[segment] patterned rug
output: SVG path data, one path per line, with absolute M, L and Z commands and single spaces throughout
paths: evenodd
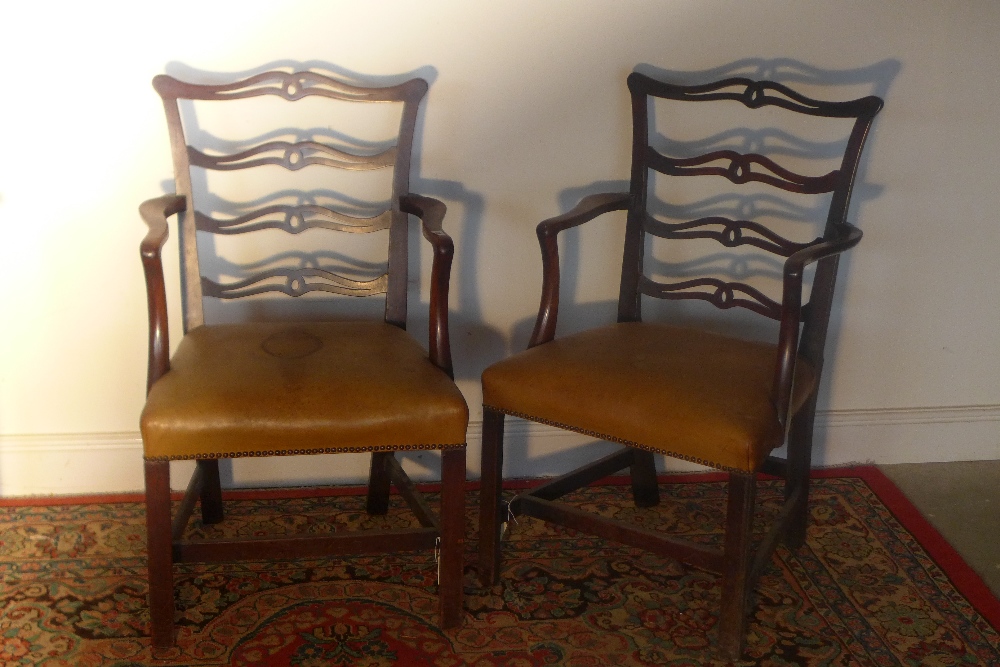
M 0 507 L 0 665 L 133 666 L 140 665 L 446 666 L 625 665 L 725 665 L 713 655 L 719 597 L 719 578 L 646 553 L 525 518 L 519 520 L 505 541 L 502 583 L 485 591 L 475 583 L 475 533 L 467 540 L 466 619 L 460 630 L 437 630 L 435 568 L 432 553 L 242 564 L 176 566 L 178 641 L 175 650 L 152 656 L 147 637 L 143 507 L 135 496 L 93 499 L 7 500 Z M 755 591 L 745 665 L 1000 665 L 1000 603 L 884 476 L 872 467 L 819 473 L 811 497 L 812 520 L 806 546 L 794 554 L 780 546 Z M 345 489 L 325 489 L 318 500 L 293 490 L 230 493 L 223 531 L 228 534 L 265 534 L 410 525 L 396 495 L 390 519 L 373 519 L 364 514 L 364 497 Z M 640 510 L 630 504 L 627 485 L 592 486 L 572 499 L 589 510 L 683 533 L 690 539 L 718 544 L 726 485 L 717 474 L 664 478 L 660 507 Z M 758 529 L 781 504 L 781 485 L 773 480 L 760 483 Z M 469 527 L 476 526 L 476 493 L 469 492 Z

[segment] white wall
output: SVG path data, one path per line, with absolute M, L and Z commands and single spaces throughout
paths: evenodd
M 760 1 L 605 1 L 246 2 L 92 3 L 22 3 L 5 9 L 0 34 L 0 350 L 0 495 L 137 489 L 142 485 L 137 420 L 144 394 L 146 319 L 144 288 L 136 247 L 145 230 L 136 213 L 138 202 L 162 192 L 172 173 L 161 106 L 149 83 L 154 74 L 244 73 L 266 65 L 316 65 L 376 76 L 422 75 L 432 83 L 423 115 L 413 190 L 441 197 L 450 206 L 446 227 L 456 240 L 452 336 L 461 386 L 473 408 L 469 469 L 478 472 L 478 375 L 483 367 L 525 344 L 540 286 L 540 261 L 532 229 L 537 221 L 565 210 L 571 189 L 628 179 L 630 123 L 624 77 L 638 65 L 692 76 L 708 69 L 786 77 L 793 69 L 812 68 L 848 92 L 884 94 L 887 103 L 872 132 L 856 214 L 866 239 L 846 263 L 833 327 L 835 356 L 825 387 L 818 464 L 868 459 L 881 462 L 1000 458 L 1000 355 L 997 350 L 1000 138 L 1000 4 L 987 0 L 961 3 Z M 571 458 L 557 453 L 582 439 L 516 423 L 511 429 L 529 453 L 512 458 L 511 473 L 525 475 L 565 469 Z M 577 239 L 579 257 L 600 276 L 616 277 L 622 223 L 613 217 L 585 228 Z M 612 317 L 616 289 L 605 280 L 580 280 L 565 301 L 569 329 Z M 240 462 L 232 476 L 247 483 L 277 483 L 275 470 Z M 364 469 L 358 462 L 336 468 L 344 480 Z

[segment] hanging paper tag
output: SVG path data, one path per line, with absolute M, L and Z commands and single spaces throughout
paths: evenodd
M 441 569 L 440 558 L 440 548 L 441 538 L 437 537 L 435 540 L 434 554 L 434 558 L 437 566 L 437 584 L 440 585 L 440 573 Z
M 502 540 L 507 532 L 507 531 L 510 526 L 510 522 L 517 524 L 517 520 L 511 509 L 511 506 L 509 502 L 503 501 L 507 509 L 506 516 L 506 520 L 501 523 L 500 539 Z

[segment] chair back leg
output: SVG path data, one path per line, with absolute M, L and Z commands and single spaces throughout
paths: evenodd
M 633 449 L 633 461 L 630 467 L 631 483 L 635 506 L 642 508 L 654 507 L 659 504 L 660 499 L 656 476 L 655 461 L 653 454 L 645 450 Z
M 145 465 L 147 543 L 147 558 L 150 618 L 152 643 L 154 648 L 169 648 L 173 645 L 174 617 L 172 538 L 169 461 L 147 461 Z
M 224 515 L 221 491 L 221 483 L 218 459 L 203 459 L 197 461 L 197 465 L 202 471 L 202 483 L 200 497 L 202 521 L 205 525 L 217 524 L 223 521 Z
M 482 585 L 488 587 L 498 583 L 500 571 L 501 543 L 500 527 L 504 517 L 501 505 L 504 423 L 504 414 L 484 407 L 482 442 L 482 457 L 479 544 L 479 572 Z
M 388 513 L 391 479 L 388 460 L 394 456 L 394 452 L 372 452 L 371 463 L 367 496 L 366 510 L 371 515 L 384 515 Z
M 742 654 L 745 646 L 747 604 L 751 586 L 750 577 L 753 515 L 756 486 L 756 476 L 752 473 L 731 473 L 729 477 L 726 529 L 724 551 L 721 604 L 718 639 L 718 647 L 723 656 L 732 660 L 738 660 Z

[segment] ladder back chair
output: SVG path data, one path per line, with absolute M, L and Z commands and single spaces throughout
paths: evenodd
M 462 612 L 462 570 L 467 406 L 454 382 L 448 332 L 448 294 L 453 242 L 441 227 L 446 208 L 440 201 L 409 193 L 410 158 L 418 106 L 428 89 L 425 80 L 413 79 L 392 87 L 359 87 L 310 71 L 271 71 L 224 85 L 194 85 L 161 74 L 152 81 L 164 104 L 173 157 L 176 192 L 143 203 L 139 210 L 149 230 L 141 245 L 150 321 L 147 399 L 141 418 L 145 469 L 151 633 L 154 647 L 170 647 L 174 640 L 173 563 L 327 556 L 439 548 L 439 623 L 444 627 L 459 625 Z M 257 537 L 195 538 L 185 529 L 199 501 L 203 525 L 223 521 L 219 460 L 224 458 L 351 453 L 372 453 L 366 511 L 372 515 L 387 514 L 393 484 L 415 515 L 420 527 Z M 314 140 L 319 131 L 302 130 L 309 140 L 266 140 L 234 152 L 195 148 L 191 137 L 206 138 L 199 127 L 182 118 L 182 104 L 210 104 L 214 111 L 230 111 L 233 101 L 264 96 L 280 105 L 310 98 L 316 103 L 395 103 L 402 111 L 394 146 Z M 309 230 L 388 234 L 388 257 L 384 273 L 370 280 L 355 280 L 317 262 L 302 266 L 267 268 L 239 281 L 214 281 L 199 264 L 198 235 L 254 234 L 266 230 L 292 240 Z M 324 167 L 354 171 L 391 169 L 391 193 L 382 212 L 368 217 L 318 204 L 313 189 L 293 195 L 294 203 L 274 204 L 272 199 L 254 199 L 235 216 L 195 207 L 192 173 L 208 182 L 209 171 L 300 178 L 299 168 L 315 173 Z M 206 324 L 204 299 L 235 299 L 268 293 L 360 296 L 385 295 L 385 320 L 277 321 Z M 408 227 L 410 214 L 420 218 L 423 235 L 432 247 L 428 353 L 407 332 Z M 177 215 L 184 336 L 171 359 L 169 352 L 166 294 L 161 254 L 168 232 L 168 218 Z M 443 480 L 439 515 L 420 495 L 393 454 L 401 450 L 440 450 Z M 169 464 L 178 460 L 196 460 L 196 470 L 172 519 Z
M 805 540 L 811 446 L 816 399 L 840 253 L 858 244 L 862 233 L 845 220 L 865 138 L 883 100 L 872 96 L 845 102 L 818 102 L 777 83 L 734 78 L 697 86 L 668 84 L 634 72 L 628 77 L 633 119 L 632 168 L 629 192 L 587 195 L 573 210 L 537 225 L 543 261 L 542 298 L 528 350 L 487 368 L 482 377 L 484 409 L 480 530 L 480 572 L 483 585 L 491 586 L 500 580 L 502 526 L 508 516 L 528 515 L 658 553 L 721 575 L 721 608 L 717 647 L 731 659 L 743 653 L 749 591 L 780 539 L 794 549 Z M 658 98 L 689 109 L 738 102 L 753 110 L 779 107 L 794 114 L 844 120 L 848 134 L 838 167 L 820 176 L 800 175 L 761 154 L 721 148 L 696 156 L 670 156 L 650 145 L 650 106 Z M 654 454 L 679 458 L 729 472 L 724 544 L 716 548 L 589 513 L 558 499 L 565 494 L 628 467 L 636 506 L 649 508 L 659 503 Z M 560 275 L 557 234 L 612 211 L 627 211 L 617 323 L 556 339 Z M 653 211 L 650 179 L 653 172 L 668 188 L 680 178 L 699 176 L 723 185 L 771 187 L 793 194 L 824 196 L 825 227 L 821 237 L 805 242 L 790 241 L 758 221 L 709 215 L 667 223 L 657 211 L 675 212 L 671 201 Z M 502 502 L 503 433 L 506 414 L 626 445 L 619 451 Z M 683 274 L 678 282 L 660 282 L 649 277 L 643 267 L 650 235 L 673 245 L 699 238 L 699 243 L 732 248 L 747 246 L 776 255 L 782 269 L 780 302 L 744 282 Z M 642 296 L 673 300 L 698 298 L 724 310 L 739 306 L 776 321 L 773 342 L 641 320 Z M 756 476 L 763 472 L 785 478 L 786 500 L 773 526 L 754 551 L 752 536 Z M 805 268 L 816 263 L 807 303 L 803 303 Z M 770 455 L 787 441 L 787 458 Z

